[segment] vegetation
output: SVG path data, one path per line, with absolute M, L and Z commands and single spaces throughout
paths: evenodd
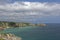
M 0 38 L 0 40 L 5 40 L 2 38 Z
M 0 21 L 0 29 L 4 30 L 3 29 L 3 28 L 7 28 L 14 27 L 21 27 L 32 26 L 47 26 L 44 24 L 34 24 L 30 23 L 18 22 L 12 22 Z

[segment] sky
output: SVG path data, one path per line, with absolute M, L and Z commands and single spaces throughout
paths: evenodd
M 21 22 L 25 22 L 38 23 L 60 23 L 60 0 L 0 0 L 0 21 L 8 21 Z

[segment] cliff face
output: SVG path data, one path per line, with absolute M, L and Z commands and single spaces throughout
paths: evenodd
M 0 40 L 21 40 L 21 38 L 16 36 L 12 34 L 0 34 Z
M 45 24 L 37 24 L 37 26 L 48 26 Z

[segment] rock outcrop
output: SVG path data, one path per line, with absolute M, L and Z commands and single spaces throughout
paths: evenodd
M 16 36 L 13 34 L 0 34 L 0 40 L 21 40 L 21 38 Z

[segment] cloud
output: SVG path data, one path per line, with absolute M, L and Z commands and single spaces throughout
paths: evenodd
M 2 4 L 3 5 L 8 3 L 12 3 L 13 0 L 0 0 L 0 6 Z
M 47 17 L 54 16 L 60 16 L 60 4 L 58 3 L 52 3 L 44 2 L 46 3 L 36 2 L 15 2 L 13 3 L 7 3 L 3 5 L 0 3 L 0 19 L 4 19 L 2 20 L 6 19 L 7 21 L 7 19 L 16 20 L 24 20 L 22 21 L 27 20 L 31 20 L 29 21 L 36 20 L 38 18 L 44 17 L 49 16 Z M 3 0 L 1 0 L 1 1 L 2 1 Z

